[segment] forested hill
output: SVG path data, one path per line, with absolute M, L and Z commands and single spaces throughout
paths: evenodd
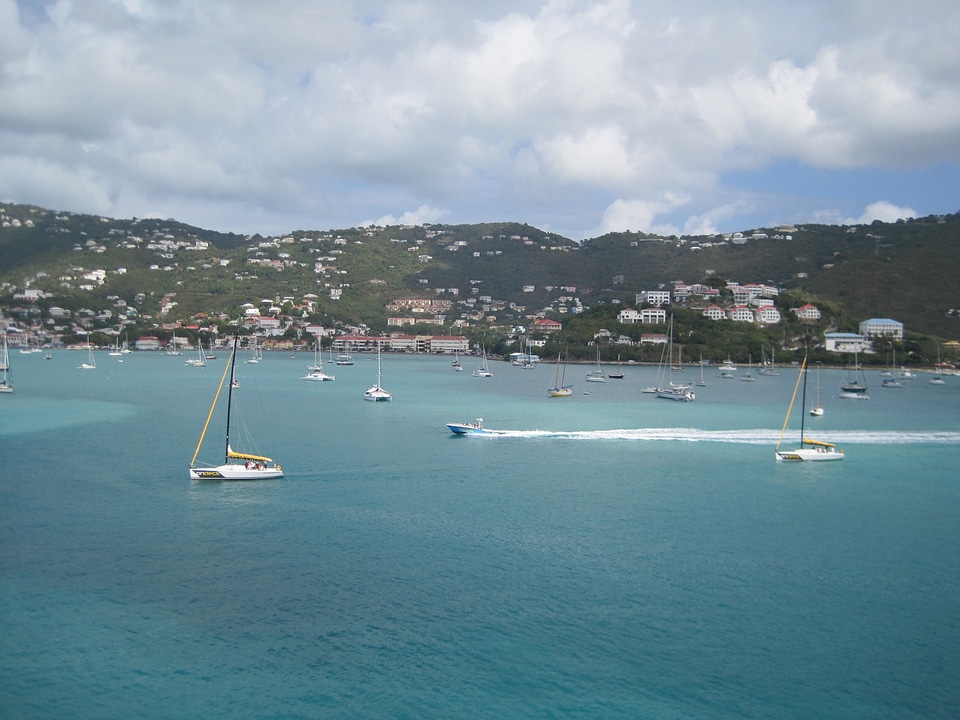
M 90 307 L 118 296 L 133 306 L 135 294 L 147 297 L 142 313 L 155 313 L 161 298 L 175 292 L 178 313 L 229 312 L 253 298 L 298 298 L 314 293 L 319 314 L 345 322 L 363 322 L 382 329 L 388 314 L 384 305 L 401 296 L 483 297 L 517 310 L 516 318 L 554 306 L 558 297 L 574 296 L 587 307 L 614 302 L 634 307 L 637 292 L 669 287 L 674 280 L 723 286 L 726 281 L 772 284 L 783 289 L 789 301 L 811 302 L 828 308 L 836 325 L 855 330 L 857 321 L 870 317 L 891 317 L 904 323 L 909 330 L 948 339 L 960 336 L 960 218 L 957 214 L 904 221 L 853 226 L 803 225 L 792 228 L 750 229 L 737 236 L 662 238 L 634 232 L 608 234 L 579 243 L 521 223 L 301 230 L 277 238 L 221 233 L 188 226 L 173 220 L 108 218 L 0 203 L 0 304 L 9 308 L 14 292 L 27 284 L 52 296 L 63 308 Z M 105 271 L 103 282 L 79 283 L 79 274 L 99 269 Z M 339 299 L 332 299 L 330 289 L 340 289 Z

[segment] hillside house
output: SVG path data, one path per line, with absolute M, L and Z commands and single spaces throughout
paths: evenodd
M 820 320 L 822 316 L 821 311 L 814 305 L 809 303 L 792 310 L 800 320 Z

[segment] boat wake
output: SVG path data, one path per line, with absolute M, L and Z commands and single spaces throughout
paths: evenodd
M 586 431 L 498 430 L 476 436 L 478 437 L 584 440 L 615 440 L 661 442 L 706 442 L 761 445 L 776 444 L 780 437 L 780 430 L 770 429 L 706 430 L 691 428 L 641 428 Z M 960 444 L 960 432 L 942 431 L 881 431 L 853 430 L 841 431 L 831 430 L 825 438 L 834 443 L 841 444 L 885 445 L 934 444 Z M 793 438 L 797 433 L 788 431 L 786 438 Z

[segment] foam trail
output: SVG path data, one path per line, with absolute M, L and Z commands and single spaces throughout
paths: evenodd
M 776 444 L 780 436 L 780 430 L 765 429 L 705 430 L 692 428 L 640 428 L 586 431 L 498 430 L 489 434 L 474 436 L 479 437 L 583 440 L 614 440 L 660 442 L 711 442 L 745 444 Z M 822 436 L 814 434 L 810 436 L 838 444 L 878 445 L 895 444 L 899 445 L 920 444 L 960 444 L 960 432 L 948 431 L 887 431 L 848 430 L 844 431 L 832 431 Z M 788 432 L 783 442 L 799 442 L 798 432 Z

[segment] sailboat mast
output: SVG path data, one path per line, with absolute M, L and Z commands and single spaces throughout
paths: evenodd
M 239 335 L 239 329 L 235 337 L 233 351 L 231 355 L 230 376 L 230 380 L 228 388 L 228 397 L 226 423 L 225 458 L 225 463 L 229 460 L 230 450 L 230 433 L 231 421 L 232 399 L 232 392 L 234 384 L 235 370 L 235 363 L 237 351 Z
M 801 411 L 801 418 L 800 439 L 801 447 L 803 447 L 804 437 L 804 426 L 806 411 L 805 401 L 807 384 L 807 359 L 805 355 L 802 371 L 803 377 L 803 383 Z

